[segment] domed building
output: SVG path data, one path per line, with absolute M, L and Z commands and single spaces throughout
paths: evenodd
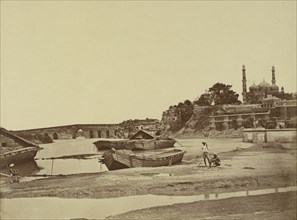
M 276 95 L 280 93 L 284 93 L 284 89 L 283 86 L 280 92 L 279 88 L 276 84 L 275 73 L 275 69 L 273 65 L 272 68 L 272 84 L 270 84 L 263 79 L 263 81 L 257 85 L 256 86 L 255 81 L 249 88 L 249 92 L 247 92 L 247 88 L 246 81 L 247 83 L 246 76 L 246 70 L 244 64 L 242 67 L 242 72 L 243 78 L 242 83 L 243 81 L 243 90 L 242 94 L 243 96 L 243 103 L 249 103 L 253 104 L 258 103 L 264 100 L 269 95 Z

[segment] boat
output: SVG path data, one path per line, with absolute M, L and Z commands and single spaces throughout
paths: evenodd
M 145 155 L 137 154 L 131 150 L 117 150 L 113 148 L 112 149 L 104 153 L 100 162 L 105 164 L 109 170 L 114 170 L 127 168 L 138 167 L 151 167 L 170 166 L 177 163 L 181 162 L 184 155 L 186 151 L 181 150 L 177 149 L 173 149 Z
M 93 143 L 97 148 L 99 150 L 113 149 L 112 148 L 116 149 L 145 150 L 168 148 L 173 147 L 176 142 L 177 141 L 171 138 L 158 136 L 156 138 L 144 130 L 140 130 L 129 139 L 119 140 L 100 140 Z
M 0 167 L 6 166 L 12 163 L 16 164 L 21 163 L 28 161 L 34 160 L 34 158 L 36 155 L 38 151 L 43 149 L 36 144 L 20 137 L 12 133 L 1 127 L 0 128 L 1 145 L 0 150 Z
M 34 160 L 34 158 L 39 150 L 43 149 L 42 148 L 28 147 L 26 148 L 20 149 L 7 152 L 3 154 L 0 154 L 0 159 L 1 161 L 0 166 L 6 166 L 13 163 L 17 164 L 20 163 L 32 160 Z
M 128 147 L 127 143 L 125 143 L 129 140 L 100 140 L 93 143 L 96 146 L 98 150 L 103 150 L 115 148 L 113 149 L 128 149 Z M 127 148 L 125 148 L 126 146 Z

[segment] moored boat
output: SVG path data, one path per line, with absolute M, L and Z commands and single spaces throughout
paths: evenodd
M 147 132 L 143 130 L 140 130 L 129 139 L 121 140 L 100 140 L 93 143 L 97 148 L 98 150 L 113 149 L 111 148 L 118 149 L 129 149 L 134 150 L 132 149 L 146 150 L 157 149 L 168 148 L 173 147 L 176 142 L 174 139 L 166 137 L 155 137 L 151 135 Z
M 100 140 L 98 141 L 97 141 L 93 143 L 97 148 L 99 150 L 104 150 L 113 148 L 116 149 L 125 149 L 126 141 L 128 140 Z
M 126 168 L 139 167 L 150 167 L 169 166 L 181 162 L 184 155 L 185 151 L 177 149 L 168 150 L 166 151 L 162 151 L 148 155 L 141 155 L 134 152 L 130 150 L 120 150 L 112 149 L 104 153 L 101 162 L 105 164 L 109 170 L 114 170 Z
M 26 148 L 20 149 L 12 151 L 7 152 L 3 154 L 0 154 L 0 166 L 6 166 L 12 163 L 18 164 L 26 161 L 34 160 L 34 158 L 39 150 L 43 149 L 42 148 L 28 147 Z
M 10 165 L 8 164 L 14 163 L 16 164 L 21 163 L 27 161 L 34 160 L 34 158 L 39 150 L 43 149 L 36 144 L 20 137 L 12 133 L 1 127 L 0 130 L 1 147 L 0 148 L 0 167 Z

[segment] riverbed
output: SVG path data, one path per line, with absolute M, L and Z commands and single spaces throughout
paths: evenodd
M 97 216 L 105 217 L 109 215 L 117 216 L 124 212 L 132 211 L 138 209 L 152 208 L 158 206 L 162 206 L 166 210 L 173 206 L 183 207 L 182 202 L 192 208 L 191 201 L 199 201 L 199 198 L 211 202 L 227 199 L 223 197 L 224 193 L 238 193 L 240 201 L 257 196 L 257 190 L 262 189 L 268 190 L 269 195 L 282 194 L 278 189 L 289 186 L 296 186 L 296 147 L 288 149 L 276 143 L 271 145 L 242 143 L 240 139 L 213 139 L 208 141 L 211 154 L 215 152 L 221 157 L 222 163 L 221 167 L 209 168 L 203 166 L 197 166 L 202 157 L 196 159 L 197 154 L 201 156 L 201 142 L 206 139 L 180 139 L 176 145 L 187 152 L 182 163 L 170 166 L 151 168 L 135 168 L 111 171 L 88 173 L 75 173 L 70 175 L 54 176 L 47 179 L 41 179 L 13 184 L 1 184 L 1 198 L 6 204 L 1 211 L 1 215 L 12 213 L 14 209 L 13 204 L 27 204 L 26 200 L 34 203 L 35 210 L 30 219 L 42 217 L 42 213 L 51 212 L 45 210 L 48 204 L 55 204 L 49 210 L 53 210 L 57 204 L 61 204 L 66 213 L 73 213 L 66 216 L 60 215 L 66 218 L 86 218 L 95 219 L 91 216 L 89 206 L 97 215 L 96 219 L 101 219 Z M 37 158 L 36 163 L 42 158 L 49 157 L 59 157 L 67 155 L 72 151 L 70 147 L 79 142 L 75 140 L 58 141 L 51 145 L 43 145 L 45 151 L 48 146 L 52 153 L 54 147 L 67 145 L 67 150 L 63 154 L 63 149 L 59 148 L 59 154 L 49 154 Z M 100 152 L 93 148 L 92 141 L 88 140 L 82 140 L 80 145 L 81 149 L 72 155 L 84 154 L 95 154 L 99 157 L 104 151 Z M 182 219 L 182 209 L 176 208 L 175 213 L 177 218 Z M 108 207 L 109 201 L 121 201 L 120 205 Z M 191 217 L 200 216 L 190 208 L 187 213 L 192 213 Z M 48 213 L 47 219 L 54 217 L 57 213 Z M 224 206 L 224 202 L 220 205 L 228 211 L 229 206 Z M 251 200 L 249 206 L 258 200 Z M 73 210 L 76 205 L 81 208 Z M 88 201 L 96 206 L 88 205 Z M 54 169 L 58 170 L 56 166 L 54 161 Z M 134 206 L 133 201 L 139 201 Z M 56 159 L 66 161 L 69 159 Z M 88 213 L 83 215 L 80 213 Z
M 210 201 L 224 199 L 249 196 L 262 195 L 295 191 L 297 190 L 296 186 L 291 187 L 272 188 L 257 190 L 251 190 L 223 193 L 219 193 L 185 196 L 167 196 L 147 194 L 149 195 L 128 196 L 115 198 L 95 199 L 72 199 L 50 198 L 42 197 L 44 198 L 30 198 L 2 199 L 1 202 L 1 219 L 11 219 L 15 220 L 32 219 L 73 219 L 77 218 L 98 219 L 103 219 L 112 215 L 117 215 L 136 210 L 160 206 L 165 206 L 184 203 L 189 203 L 206 200 Z M 16 212 L 14 207 L 23 207 Z
M 98 159 L 102 157 L 104 150 L 98 151 L 93 143 L 99 139 L 96 138 L 92 139 L 78 139 L 54 140 L 54 143 L 39 145 L 44 149 L 37 153 L 35 160 L 24 164 L 15 165 L 17 169 L 19 169 L 21 176 L 26 177 L 21 179 L 21 181 L 28 181 L 40 178 L 45 176 L 62 175 L 107 172 L 108 170 L 105 165 L 98 162 Z M 197 155 L 201 155 L 201 141 L 207 141 L 211 153 L 215 153 L 226 152 L 238 148 L 246 148 L 252 145 L 249 143 L 243 143 L 241 138 L 222 138 L 220 139 L 177 139 L 175 146 L 175 148 L 186 150 L 186 154 L 184 156 L 183 161 L 186 162 L 192 161 Z M 3 172 L 8 174 L 8 169 Z

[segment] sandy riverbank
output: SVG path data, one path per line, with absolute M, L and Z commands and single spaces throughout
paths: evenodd
M 155 194 L 164 195 L 195 195 L 215 193 L 233 192 L 237 191 L 280 187 L 296 185 L 296 144 L 273 144 L 256 144 L 247 148 L 237 148 L 231 151 L 219 153 L 223 166 L 215 168 L 196 167 L 203 158 L 195 159 L 194 151 L 190 151 L 182 164 L 168 167 L 126 169 L 99 173 L 59 176 L 14 184 L 8 184 L 8 178 L 1 180 L 1 198 L 59 197 L 64 198 L 102 198 L 135 195 Z M 270 195 L 253 196 L 209 201 L 202 201 L 190 203 L 156 207 L 124 213 L 110 218 L 123 219 L 206 219 L 212 218 L 229 219 L 296 219 L 296 192 L 290 193 L 277 193 Z
M 2 180 L 1 189 L 1 198 L 28 197 L 46 197 L 79 198 L 95 198 L 114 197 L 126 195 L 156 194 L 179 195 L 202 194 L 206 192 L 219 192 L 261 188 L 296 185 L 296 148 L 285 148 L 281 145 L 277 144 L 258 144 L 246 149 L 235 149 L 234 151 L 221 153 L 219 155 L 222 160 L 222 167 L 214 168 L 197 167 L 197 163 L 201 161 L 201 158 L 188 160 L 182 164 L 169 167 L 145 168 L 140 168 L 126 169 L 100 173 L 71 175 L 42 179 L 14 184 L 10 184 Z
M 215 219 L 231 220 L 254 219 L 287 220 L 296 220 L 296 192 L 288 192 L 286 193 L 281 193 L 264 195 L 260 195 L 236 198 L 231 198 L 222 200 L 206 201 L 193 202 L 193 203 L 178 204 L 167 206 L 162 206 L 156 207 L 133 211 L 118 215 L 109 217 L 109 219 L 131 220 L 132 219 L 142 219 L 146 220 L 151 219 L 200 219 L 198 220 Z

